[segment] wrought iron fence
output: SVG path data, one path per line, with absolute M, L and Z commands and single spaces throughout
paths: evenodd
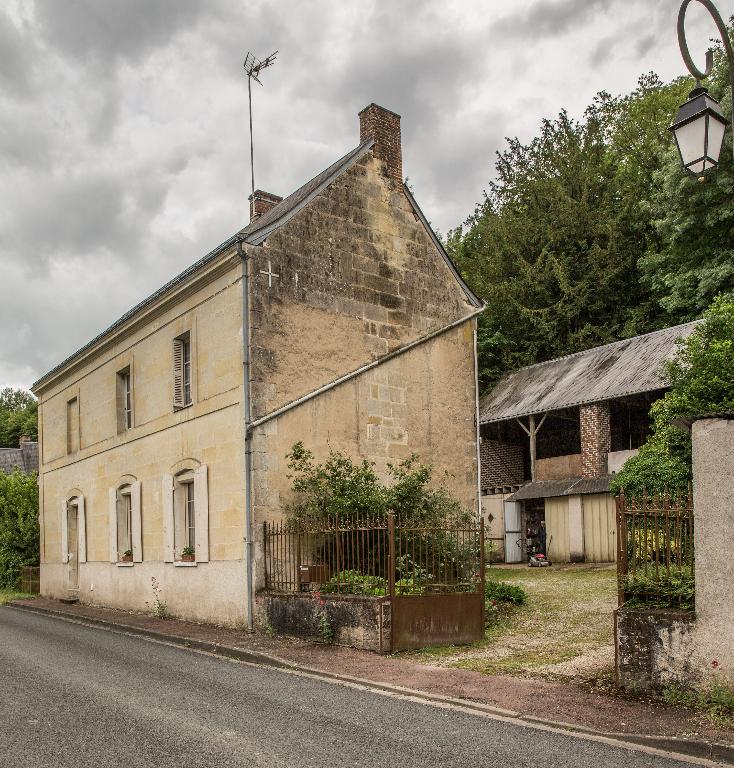
M 273 591 L 288 592 L 319 590 L 328 593 L 399 596 L 480 591 L 484 569 L 484 523 L 447 522 L 439 525 L 407 520 L 389 514 L 384 517 L 366 517 L 359 520 L 341 520 L 335 517 L 324 520 L 265 522 L 263 526 L 266 588 Z
M 694 515 L 691 488 L 687 493 L 644 495 L 640 497 L 629 497 L 622 493 L 617 498 L 617 561 L 619 606 L 626 603 L 660 607 L 673 607 L 692 608 L 694 592 Z
M 26 566 L 21 569 L 21 574 L 19 580 L 20 591 L 27 594 L 40 594 L 40 567 Z

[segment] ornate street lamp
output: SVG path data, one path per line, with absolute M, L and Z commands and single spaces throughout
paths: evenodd
M 699 71 L 691 59 L 685 39 L 685 13 L 691 0 L 683 0 L 679 11 L 677 30 L 680 49 L 684 61 L 690 73 L 696 80 L 696 86 L 689 96 L 689 100 L 680 107 L 670 127 L 675 139 L 684 168 L 701 181 L 707 173 L 717 167 L 727 121 L 722 112 L 718 102 L 709 95 L 707 89 L 701 85 L 701 81 L 710 75 L 713 65 L 713 53 L 710 48 L 706 54 L 706 68 L 704 72 Z M 718 11 L 711 0 L 697 0 L 708 10 L 717 25 L 729 63 L 732 88 L 732 96 L 734 101 L 734 56 L 726 27 Z

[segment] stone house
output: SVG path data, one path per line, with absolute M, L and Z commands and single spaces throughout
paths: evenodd
M 526 562 L 528 543 L 537 545 L 541 523 L 545 526 L 549 558 L 558 562 L 610 562 L 616 559 L 615 501 L 608 491 L 611 478 L 645 441 L 649 432 L 649 409 L 653 402 L 664 394 L 666 385 L 661 375 L 662 364 L 675 354 L 677 340 L 688 336 L 696 326 L 696 321 L 591 349 L 520 369 L 504 376 L 480 401 L 481 475 L 483 507 L 490 537 L 494 542 L 494 559 L 510 562 Z
M 447 475 L 450 488 L 466 507 L 479 511 L 475 329 L 483 305 L 466 287 L 403 181 L 399 116 L 372 103 L 359 114 L 360 144 L 285 199 L 258 190 L 251 198 L 251 223 L 165 285 L 33 385 L 39 401 L 42 595 L 139 610 L 152 599 L 151 580 L 156 578 L 170 611 L 185 618 L 230 623 L 253 622 L 254 593 L 263 585 L 262 523 L 280 517 L 290 496 L 285 454 L 300 439 L 321 459 L 332 449 L 376 462 L 378 470 L 414 452 Z
M 30 440 L 26 435 L 20 438 L 18 448 L 0 448 L 0 472 L 7 474 L 11 474 L 16 468 L 28 475 L 38 470 L 38 442 Z

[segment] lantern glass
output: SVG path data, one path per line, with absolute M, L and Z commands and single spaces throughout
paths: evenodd
M 700 176 L 717 167 L 727 121 L 720 109 L 718 102 L 709 95 L 705 88 L 698 87 L 691 92 L 687 102 L 681 106 L 670 128 L 674 135 L 684 168 L 694 175 Z

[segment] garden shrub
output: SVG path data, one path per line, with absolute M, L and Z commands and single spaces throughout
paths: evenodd
M 21 570 L 25 566 L 38 566 L 40 554 L 39 555 L 38 489 L 36 473 L 28 475 L 16 470 L 8 476 L 0 471 L 0 588 L 17 589 Z
M 668 573 L 664 567 L 659 568 L 657 575 L 653 567 L 649 567 L 634 574 L 626 574 L 623 585 L 626 598 L 624 608 L 651 608 L 659 609 L 668 608 L 686 610 L 693 610 L 695 606 L 695 578 L 691 569 L 678 570 Z
M 485 599 L 488 601 L 502 602 L 514 605 L 522 605 L 526 603 L 528 598 L 527 594 L 523 588 L 519 586 L 505 582 L 492 580 L 485 581 Z
M 364 574 L 356 570 L 345 570 L 336 574 L 327 582 L 320 587 L 320 591 L 324 593 L 334 593 L 338 592 L 343 593 L 361 595 L 385 595 L 387 592 L 387 583 L 385 579 L 381 577 Z

